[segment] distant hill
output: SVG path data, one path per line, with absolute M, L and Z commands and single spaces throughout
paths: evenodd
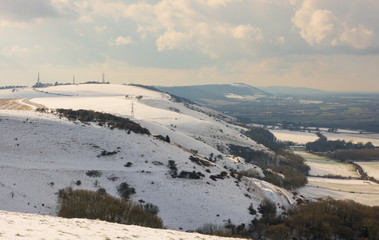
M 269 96 L 270 94 L 262 90 L 246 84 L 240 83 L 234 84 L 219 84 L 203 85 L 185 86 L 163 87 L 155 87 L 158 89 L 165 92 L 183 97 L 195 101 L 201 101 L 202 99 L 221 100 L 246 100 L 253 97 L 262 96 Z
M 316 89 L 310 88 L 297 87 L 277 86 L 271 86 L 267 87 L 260 87 L 260 89 L 274 95 L 279 96 L 288 95 L 295 96 L 314 95 L 324 95 L 332 93 L 330 92 L 324 91 Z

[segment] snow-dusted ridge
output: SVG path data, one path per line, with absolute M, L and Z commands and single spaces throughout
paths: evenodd
M 204 240 L 231 239 L 233 238 L 223 238 L 215 236 L 204 235 L 197 233 L 188 233 L 179 231 L 156 229 L 112 223 L 97 220 L 79 219 L 67 219 L 42 215 L 19 213 L 0 211 L 0 238 L 6 240 L 24 238 L 31 240 L 50 239 L 87 239 L 94 240 L 115 239 L 130 240 L 134 239 L 143 240 L 150 240 L 154 239 L 165 240 L 197 240 L 201 239 Z
M 151 136 L 141 135 L 99 126 L 95 124 L 86 125 L 79 122 L 71 122 L 56 115 L 31 111 L 20 111 L 0 110 L 2 137 L 0 141 L 0 206 L 4 210 L 56 215 L 56 194 L 59 189 L 70 186 L 76 189 L 97 190 L 102 187 L 111 195 L 117 196 L 116 188 L 122 182 L 126 182 L 137 190 L 132 200 L 141 200 L 157 205 L 160 210 L 159 215 L 167 227 L 176 229 L 193 230 L 207 223 L 222 224 L 229 219 L 235 224 L 248 223 L 255 217 L 249 214 L 248 208 L 251 203 L 256 209 L 263 198 L 268 197 L 281 206 L 286 207 L 294 203 L 291 193 L 263 181 L 243 177 L 241 182 L 230 176 L 222 180 L 213 181 L 210 176 L 219 174 L 229 168 L 240 170 L 254 169 L 253 165 L 247 164 L 241 159 L 230 157 L 220 151 L 227 152 L 228 144 L 237 144 L 268 152 L 269 150 L 240 134 L 241 127 L 226 123 L 221 120 L 204 113 L 207 109 L 196 111 L 185 106 L 185 104 L 171 101 L 169 95 L 132 86 L 114 85 L 72 85 L 38 89 L 44 92 L 34 92 L 29 89 L 20 89 L 15 97 L 22 98 L 24 90 L 27 98 L 35 97 L 29 101 L 51 108 L 89 109 L 114 114 L 132 119 L 150 130 L 153 135 L 159 134 L 170 137 L 172 143 L 166 143 Z M 169 176 L 168 160 L 175 160 L 179 171 L 193 171 L 200 172 L 205 175 L 200 180 L 173 178 Z M 222 156 L 214 166 L 208 167 L 201 166 L 188 159 L 196 152 L 199 157 Z M 87 170 L 99 170 L 103 174 L 95 179 L 86 175 Z M 116 155 L 99 157 L 102 150 L 109 151 L 117 151 Z M 6 91 L 0 91 L 0 98 L 10 98 L 12 93 Z M 131 167 L 123 166 L 128 162 L 132 163 Z M 75 184 L 80 179 L 81 185 Z

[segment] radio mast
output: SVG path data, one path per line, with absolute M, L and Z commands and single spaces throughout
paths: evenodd
M 135 118 L 134 117 L 134 102 L 132 102 L 131 109 L 131 117 Z

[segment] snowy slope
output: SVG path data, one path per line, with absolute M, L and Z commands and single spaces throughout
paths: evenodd
M 264 146 L 256 144 L 253 140 L 239 134 L 242 128 L 228 124 L 206 114 L 200 111 L 204 111 L 215 112 L 210 110 L 198 107 L 194 110 L 187 107 L 182 103 L 170 101 L 170 96 L 164 93 L 154 91 L 133 86 L 117 85 L 71 85 L 46 88 L 41 91 L 52 93 L 51 97 L 38 98 L 32 99 L 32 102 L 38 103 L 44 105 L 49 108 L 59 108 L 88 109 L 120 115 L 126 117 L 131 117 L 133 107 L 134 118 L 139 121 L 142 125 L 149 125 L 153 123 L 161 126 L 161 130 L 156 129 L 158 134 L 168 134 L 167 130 L 176 131 L 203 142 L 217 149 L 228 149 L 227 144 L 231 143 L 249 147 L 258 150 L 268 151 Z M 77 97 L 70 97 L 56 98 L 57 94 L 75 96 Z M 210 152 L 204 151 L 203 154 L 209 154 Z
M 239 183 L 232 177 L 214 181 L 209 177 L 225 171 L 224 166 L 241 169 L 254 168 L 249 164 L 244 164 L 242 159 L 228 157 L 216 149 L 219 144 L 226 149 L 228 143 L 240 143 L 246 146 L 267 151 L 261 146 L 239 134 L 240 128 L 223 122 L 202 112 L 192 110 L 180 103 L 173 103 L 168 95 L 140 88 L 128 86 L 96 85 L 50 87 L 43 90 L 48 97 L 30 100 L 52 108 L 91 109 L 129 117 L 132 101 L 135 112 L 135 120 L 155 134 L 169 135 L 173 142 L 167 143 L 150 136 L 136 134 L 97 126 L 70 122 L 53 114 L 44 114 L 32 111 L 14 111 L 0 110 L 0 127 L 2 134 L 0 141 L 0 207 L 4 210 L 56 215 L 56 194 L 59 189 L 70 186 L 76 189 L 86 189 L 95 190 L 103 188 L 112 195 L 117 196 L 116 187 L 125 181 L 137 190 L 132 200 L 140 200 L 157 205 L 160 210 L 159 214 L 166 226 L 176 229 L 193 230 L 207 223 L 222 224 L 229 218 L 234 224 L 249 223 L 255 216 L 251 216 L 247 209 L 251 203 L 256 209 L 263 198 L 268 197 L 280 205 L 287 206 L 294 203 L 291 194 L 268 183 L 254 179 L 244 178 Z M 173 178 L 169 176 L 168 160 L 174 160 L 179 170 L 200 172 L 205 175 L 200 180 Z M 200 156 L 222 155 L 223 159 L 210 167 L 201 166 L 188 159 L 194 153 L 189 150 L 196 150 Z M 95 178 L 85 175 L 88 170 L 101 170 L 102 176 Z M 116 151 L 115 155 L 98 157 L 103 149 L 109 152 Z M 131 168 L 123 167 L 128 162 L 132 163 Z M 75 183 L 80 180 L 80 187 Z
M 194 233 L 189 233 L 170 230 L 155 229 L 111 223 L 97 220 L 79 219 L 67 219 L 48 216 L 0 211 L 0 238 L 6 240 L 24 238 L 31 240 L 50 239 L 54 239 L 58 240 L 65 239 L 87 239 L 91 240 L 118 239 L 127 239 L 150 240 L 154 239 L 165 240 L 196 240 L 200 239 L 204 240 L 229 239 L 236 239 L 234 238 L 225 238 Z

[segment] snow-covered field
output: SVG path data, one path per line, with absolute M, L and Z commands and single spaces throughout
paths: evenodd
M 306 160 L 306 164 L 310 166 L 310 170 L 309 175 L 312 176 L 317 176 L 336 175 L 344 177 L 348 177 L 359 178 L 360 176 L 351 164 L 347 163 L 340 162 L 324 157 L 309 153 L 300 151 L 295 152 L 295 153 L 301 156 Z
M 325 131 L 321 131 L 322 134 L 328 138 L 328 140 L 345 140 L 346 142 L 351 141 L 355 143 L 361 142 L 363 143 L 372 142 L 375 146 L 379 146 L 379 134 L 370 133 L 364 133 L 360 134 L 356 132 L 352 131 L 345 130 L 341 130 L 336 133 L 332 133 Z M 275 136 L 278 140 L 285 141 L 290 141 L 301 144 L 305 144 L 308 142 L 312 142 L 318 139 L 317 135 L 312 132 L 305 132 L 285 130 L 270 130 Z
M 360 165 L 367 174 L 368 176 L 373 177 L 378 180 L 379 180 L 379 161 L 373 161 L 369 162 L 354 162 L 359 165 Z
M 341 200 L 348 199 L 353 200 L 359 203 L 371 206 L 379 206 L 379 184 L 370 181 L 360 180 L 333 179 L 326 178 L 308 177 L 308 184 L 298 190 L 302 195 L 314 198 L 322 198 L 331 197 L 334 199 Z
M 0 239 L 8 240 L 17 239 L 39 240 L 44 239 L 68 240 L 75 239 L 102 240 L 106 239 L 137 240 L 151 240 L 155 239 L 164 240 L 201 240 L 232 239 L 199 234 L 197 233 L 189 233 L 170 230 L 154 229 L 135 226 L 111 223 L 97 220 L 79 219 L 67 219 L 43 215 L 10 212 L 0 211 Z
M 213 181 L 209 176 L 219 174 L 223 171 L 253 169 L 257 167 L 225 154 L 229 143 L 237 144 L 268 152 L 266 148 L 240 134 L 241 127 L 226 123 L 219 118 L 215 117 L 218 113 L 205 108 L 172 101 L 169 95 L 162 93 L 131 86 L 115 85 L 74 85 L 51 87 L 36 92 L 30 89 L 20 89 L 16 92 L 0 90 L 0 98 L 29 98 L 29 102 L 52 108 L 88 109 L 110 113 L 129 118 L 149 129 L 152 133 L 170 137 L 172 143 L 167 143 L 150 136 L 128 133 L 124 131 L 69 121 L 52 114 L 29 111 L 0 110 L 0 127 L 2 134 L 0 141 L 0 207 L 4 210 L 56 215 L 57 199 L 56 194 L 59 189 L 70 186 L 76 189 L 97 190 L 102 187 L 111 195 L 117 196 L 117 187 L 121 182 L 126 182 L 137 190 L 132 199 L 136 201 L 142 200 L 158 206 L 160 210 L 159 215 L 167 227 L 174 229 L 193 230 L 207 223 L 222 225 L 229 219 L 235 224 L 248 223 L 255 217 L 249 214 L 248 208 L 251 203 L 256 210 L 261 201 L 266 197 L 285 207 L 295 203 L 291 193 L 263 181 L 247 178 L 238 183 L 236 179 L 230 176 L 222 180 Z M 198 180 L 173 178 L 169 174 L 170 170 L 167 166 L 169 160 L 174 160 L 179 170 L 202 172 L 205 176 Z M 210 167 L 201 166 L 188 159 L 195 151 L 200 158 L 219 155 L 223 157 Z M 96 178 L 85 175 L 88 170 L 99 170 L 102 175 Z M 99 156 L 103 150 L 117 153 L 110 156 Z M 133 165 L 130 167 L 123 166 L 129 162 Z
M 346 199 L 350 199 L 360 203 L 372 206 L 379 206 L 379 184 L 370 181 L 354 179 L 335 179 L 320 177 L 316 176 L 335 175 L 346 177 L 359 178 L 360 176 L 354 169 L 352 165 L 347 163 L 343 163 L 305 152 L 298 151 L 294 153 L 301 155 L 306 160 L 306 164 L 311 167 L 310 173 L 311 177 L 308 177 L 308 183 L 303 187 L 298 190 L 302 195 L 313 198 L 324 198 L 329 197 L 340 200 Z M 365 171 L 370 169 L 372 174 L 378 174 L 379 166 L 378 162 L 374 162 L 376 163 L 364 165 L 368 167 Z M 360 162 L 356 164 L 361 164 Z

